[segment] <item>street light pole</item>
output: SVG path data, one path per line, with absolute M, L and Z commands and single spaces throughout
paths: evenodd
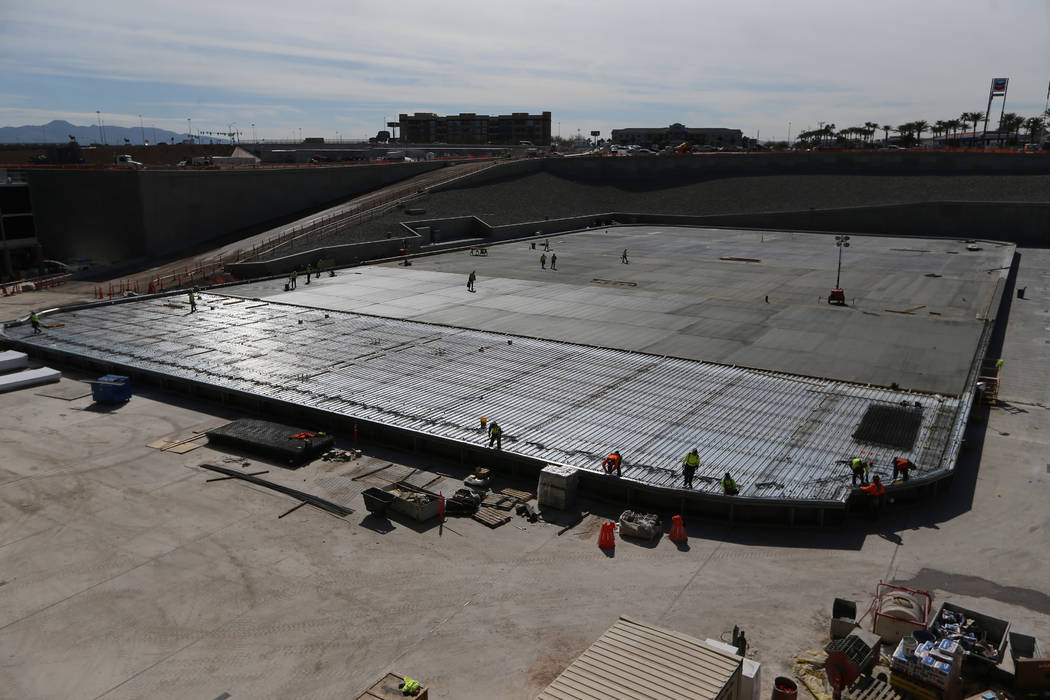
M 841 262 L 842 260 L 842 249 L 845 247 L 849 247 L 850 243 L 849 244 L 850 237 L 847 235 L 839 235 L 835 237 L 836 245 L 838 248 L 838 266 L 835 289 L 840 289 Z

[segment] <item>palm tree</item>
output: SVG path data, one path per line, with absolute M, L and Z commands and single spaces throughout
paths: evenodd
M 884 145 L 888 145 L 888 138 L 889 132 L 894 128 L 889 124 L 878 127 L 884 130 Z
M 960 120 L 965 123 L 973 123 L 973 139 L 976 139 L 976 130 L 978 123 L 984 119 L 984 114 L 980 112 L 965 112 L 960 116 Z
M 999 126 L 1000 138 L 1001 140 L 1001 134 L 1005 132 L 1008 135 L 1013 132 L 1015 135 L 1013 140 L 1016 142 L 1017 138 L 1017 134 L 1024 122 L 1024 118 L 1014 113 L 1007 113 L 1002 116 Z
M 929 129 L 929 124 L 924 120 L 919 120 L 912 123 L 916 133 L 916 145 L 921 147 L 921 137 L 923 132 Z
M 911 135 L 914 127 L 913 123 L 903 123 L 905 124 L 898 125 L 895 130 L 901 135 L 902 140 L 910 145 L 912 137 Z
M 1041 132 L 1044 125 L 1044 120 L 1040 117 L 1032 117 L 1024 120 L 1023 127 L 1028 131 L 1028 142 L 1033 143 L 1035 139 L 1035 135 Z
M 873 122 L 865 122 L 864 127 L 867 131 L 867 138 L 869 143 L 873 141 L 873 137 L 877 129 L 879 128 L 877 123 Z

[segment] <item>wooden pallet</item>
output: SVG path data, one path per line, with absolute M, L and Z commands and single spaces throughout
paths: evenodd
M 523 502 L 526 502 L 535 498 L 535 495 L 529 492 L 525 491 L 508 488 L 503 488 L 500 493 Z
M 510 521 L 510 516 L 492 508 L 486 507 L 481 507 L 472 517 L 476 520 L 492 528 L 498 527 Z
M 863 690 L 851 690 L 843 695 L 850 700 L 901 700 L 902 696 L 897 690 L 888 683 L 881 681 L 877 679 L 873 679 L 871 683 Z
M 506 498 L 505 497 L 495 493 L 488 493 L 481 502 L 480 506 L 495 507 Z

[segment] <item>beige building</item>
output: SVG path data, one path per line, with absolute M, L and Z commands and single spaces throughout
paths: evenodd
M 653 144 L 666 145 L 674 145 L 687 141 L 695 145 L 732 146 L 744 145 L 743 135 L 740 129 L 718 128 L 688 128 L 678 122 L 667 127 L 614 129 L 611 133 L 611 141 L 618 145 L 632 145 L 649 146 Z

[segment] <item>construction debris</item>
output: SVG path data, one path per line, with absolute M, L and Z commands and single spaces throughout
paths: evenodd
M 323 461 L 340 462 L 348 462 L 361 456 L 361 450 L 353 450 L 349 451 L 338 449 L 331 449 L 323 454 L 321 458 Z
M 342 517 L 354 513 L 353 509 L 349 508 L 304 492 L 300 491 L 241 472 L 209 464 L 199 464 L 200 467 L 235 478 L 244 480 L 291 496 L 316 507 Z
M 653 514 L 638 513 L 627 509 L 621 515 L 619 519 L 619 529 L 621 536 L 626 536 L 649 540 L 654 539 L 662 533 L 661 521 L 657 515 Z

